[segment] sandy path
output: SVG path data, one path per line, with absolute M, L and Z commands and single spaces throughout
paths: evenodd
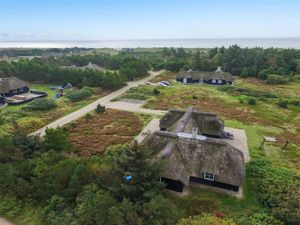
M 150 72 L 149 76 L 143 79 L 136 81 L 132 82 L 128 82 L 126 86 L 108 95 L 103 97 L 88 105 L 78 110 L 51 123 L 36 131 L 30 134 L 35 135 L 37 135 L 44 136 L 46 128 L 54 128 L 65 125 L 77 119 L 94 110 L 98 104 L 104 105 L 106 106 L 113 99 L 121 95 L 130 89 L 130 88 L 135 87 L 148 81 L 152 79 L 158 75 L 162 73 L 162 71 L 157 71 L 159 72 Z
M 0 217 L 0 225 L 14 225 L 5 219 Z

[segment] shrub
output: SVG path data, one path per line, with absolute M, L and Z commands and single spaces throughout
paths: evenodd
M 275 85 L 276 84 L 284 84 L 288 83 L 288 79 L 282 76 L 278 75 L 268 75 L 268 77 L 266 81 L 267 84 Z
M 84 120 L 89 120 L 93 117 L 92 116 L 90 113 L 86 113 L 88 114 L 85 114 L 84 118 L 86 119 Z
M 277 102 L 277 105 L 281 108 L 287 109 L 288 108 L 288 104 L 287 101 L 281 100 Z
M 264 159 L 258 158 L 253 160 L 248 164 L 247 169 L 251 182 L 257 197 L 259 201 L 273 213 L 277 218 L 281 219 L 284 223 L 289 224 L 296 225 L 300 218 L 300 202 L 299 204 L 300 197 L 299 186 L 300 184 L 298 178 L 294 170 L 282 168 L 272 165 L 272 163 Z
M 198 100 L 198 96 L 194 95 L 193 94 L 192 99 L 196 100 L 197 98 Z
M 94 90 L 93 89 L 88 87 L 84 87 L 84 88 L 74 91 L 71 92 L 65 95 L 68 98 L 73 102 L 77 102 L 84 99 L 89 97 L 93 95 L 94 94 Z
M 20 214 L 21 210 L 21 204 L 19 200 L 18 200 L 14 197 L 4 197 L 6 198 L 2 198 L 0 202 L 0 214 L 4 216 L 10 217 L 15 217 Z
M 258 73 L 258 78 L 259 78 L 263 80 L 267 80 L 268 76 L 268 70 L 265 69 L 263 70 Z
M 97 114 L 101 114 L 105 112 L 106 109 L 104 105 L 103 107 L 101 104 L 98 104 L 95 110 Z
M 72 146 L 68 138 L 69 136 L 69 135 L 65 130 L 65 129 L 59 127 L 55 129 L 53 128 L 48 128 L 46 129 L 46 133 L 44 139 L 44 145 L 45 149 L 50 150 L 60 151 L 71 150 L 72 148 Z
M 21 109 L 28 111 L 47 111 L 57 107 L 56 103 L 52 99 L 38 98 L 40 99 L 36 99 L 29 103 L 27 103 L 29 104 L 25 106 Z
M 256 105 L 256 100 L 254 98 L 250 98 L 248 101 L 248 104 L 251 105 Z
M 158 88 L 154 88 L 153 91 L 153 95 L 155 95 L 155 96 L 160 94 L 160 90 L 159 92 Z
M 45 125 L 45 121 L 44 123 L 43 119 L 35 117 L 27 117 L 23 118 L 18 121 L 18 125 L 19 125 L 21 129 L 25 130 L 27 132 L 31 132 L 36 130 L 44 126 Z

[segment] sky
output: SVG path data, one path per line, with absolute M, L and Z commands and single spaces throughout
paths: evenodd
M 149 39 L 185 39 L 228 38 L 255 38 L 300 37 L 300 0 L 0 0 L 0 41 L 65 40 L 114 40 Z

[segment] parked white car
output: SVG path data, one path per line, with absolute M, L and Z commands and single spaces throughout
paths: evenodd
M 164 87 L 168 87 L 168 85 L 164 84 L 166 83 L 160 82 L 156 85 Z
M 160 82 L 166 84 L 164 85 L 170 86 L 170 83 L 166 81 L 162 81 Z

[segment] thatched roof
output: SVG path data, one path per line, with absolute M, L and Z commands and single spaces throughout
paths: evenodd
M 147 143 L 157 157 L 165 162 L 164 172 L 162 174 L 163 177 L 175 180 L 179 180 L 188 186 L 190 176 L 199 177 L 203 177 L 203 173 L 210 173 L 215 174 L 215 181 L 238 186 L 241 186 L 245 175 L 244 156 L 242 152 L 229 144 L 224 140 L 220 138 L 214 138 L 208 137 L 204 134 L 221 134 L 224 130 L 224 122 L 214 114 L 200 112 L 191 107 L 186 111 L 171 110 L 161 121 L 161 126 L 167 125 L 167 131 L 155 131 Z M 194 128 L 198 128 L 198 132 L 196 136 L 192 136 Z
M 16 77 L 12 76 L 13 77 L 4 78 L 0 78 L 0 93 L 7 93 L 11 90 L 20 89 L 18 88 L 28 87 L 28 84 L 25 82 L 21 80 Z
M 232 75 L 229 73 L 222 71 L 222 70 L 219 66 L 217 70 L 213 72 L 201 71 L 190 71 L 192 70 L 187 71 L 183 71 L 178 74 L 177 75 L 177 79 L 184 78 L 191 78 L 194 80 L 223 80 L 231 82 L 234 80 Z
M 169 132 L 155 132 L 148 142 L 149 146 L 156 149 L 158 152 L 157 157 L 161 158 L 164 162 L 164 169 L 162 175 L 160 176 L 175 180 L 179 180 L 186 185 L 188 185 L 190 176 L 199 177 L 203 177 L 203 173 L 210 173 L 215 174 L 215 181 L 238 186 L 242 186 L 243 180 L 245 175 L 244 156 L 242 152 L 230 145 L 225 141 L 212 138 L 208 138 L 205 140 L 197 140 L 179 137 L 171 137 L 166 134 Z
M 215 136 L 219 137 L 222 136 L 224 129 L 224 121 L 217 116 L 217 115 L 210 113 L 200 112 L 192 108 L 189 108 L 188 111 L 190 111 L 190 115 L 187 119 L 186 125 L 182 131 L 183 133 L 184 132 L 191 133 L 193 128 L 197 128 L 198 130 L 198 134 L 201 134 L 211 136 Z M 171 131 L 175 132 L 179 122 L 182 118 L 186 111 L 180 110 L 170 110 L 165 116 L 161 118 L 160 123 L 160 128 L 163 128 L 167 130 L 167 131 Z M 177 132 L 181 132 L 181 131 L 177 131 Z

